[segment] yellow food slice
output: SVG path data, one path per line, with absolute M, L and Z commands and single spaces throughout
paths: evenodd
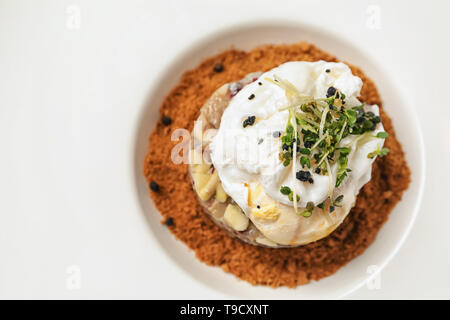
M 254 217 L 272 220 L 277 219 L 279 215 L 278 208 L 276 204 L 275 203 L 271 203 L 258 208 L 253 208 L 252 206 L 252 213 Z
M 219 177 L 217 171 L 216 171 L 211 175 L 209 175 L 210 177 L 207 183 L 202 187 L 198 193 L 199 198 L 203 201 L 205 201 L 209 200 L 214 193 L 215 193 L 217 185 L 219 182 Z
M 259 184 L 255 186 L 248 186 L 248 204 L 251 208 L 251 212 L 254 217 L 257 218 L 272 220 L 276 220 L 279 216 L 279 211 L 276 202 L 266 195 L 262 188 L 263 187 Z
M 207 173 L 192 172 L 192 176 L 194 183 L 195 190 L 198 194 L 203 187 L 207 184 L 210 179 L 211 175 Z
M 228 196 L 225 192 L 221 183 L 218 183 L 217 187 L 216 188 L 216 194 L 215 196 L 217 201 L 224 203 L 227 200 Z
M 210 170 L 211 166 L 211 164 L 203 163 L 199 164 L 192 164 L 191 167 L 192 172 L 199 173 L 206 173 Z
M 224 215 L 224 220 L 226 224 L 232 228 L 237 231 L 243 231 L 247 229 L 249 224 L 249 220 L 248 218 L 242 211 L 239 207 L 233 204 L 229 204 L 226 209 Z

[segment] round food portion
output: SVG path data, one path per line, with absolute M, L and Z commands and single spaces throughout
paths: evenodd
M 263 74 L 253 73 L 238 82 L 225 85 L 216 91 L 204 106 L 194 128 L 192 148 L 195 150 L 190 172 L 194 182 L 194 187 L 203 206 L 216 222 L 242 240 L 254 244 L 276 247 L 299 246 L 325 237 L 338 227 L 350 211 L 362 186 L 370 180 L 372 164 L 383 146 L 385 136 L 377 105 L 365 106 L 358 99 L 362 85 L 361 79 L 353 75 L 349 67 L 342 63 L 318 61 L 314 62 L 288 62 Z
M 377 158 L 372 166 L 371 179 L 359 192 L 355 205 L 341 224 L 327 237 L 304 245 L 282 249 L 252 245 L 232 236 L 206 215 L 190 178 L 190 165 L 186 162 L 181 163 L 172 161 L 173 149 L 183 141 L 175 133 L 179 128 L 191 133 L 202 108 L 216 90 L 225 84 L 234 83 L 248 74 L 259 71 L 265 72 L 291 61 L 319 61 L 338 62 L 336 57 L 308 43 L 301 42 L 287 45 L 264 45 L 248 51 L 232 49 L 210 57 L 191 70 L 184 73 L 179 82 L 167 95 L 160 107 L 161 119 L 150 135 L 148 150 L 144 162 L 144 173 L 149 186 L 149 195 L 161 216 L 161 221 L 173 235 L 195 253 L 196 258 L 210 266 L 216 266 L 254 285 L 283 286 L 293 287 L 330 276 L 350 261 L 364 252 L 371 244 L 408 187 L 410 180 L 410 172 L 401 145 L 397 139 L 391 120 L 383 109 L 382 102 L 374 83 L 357 67 L 346 63 L 354 75 L 359 77 L 363 83 L 359 100 L 371 105 L 378 105 L 384 129 L 389 135 L 383 146 L 390 149 L 388 156 Z M 209 200 L 224 196 L 220 189 Z M 217 118 L 214 129 L 219 129 L 221 118 Z M 213 70 L 217 64 L 223 65 L 220 72 Z M 245 220 L 235 219 L 240 221 L 240 227 L 245 228 Z M 164 116 L 170 118 L 170 124 L 163 120 Z M 151 188 L 152 182 L 157 184 L 159 188 Z M 249 229 L 254 224 L 249 220 Z

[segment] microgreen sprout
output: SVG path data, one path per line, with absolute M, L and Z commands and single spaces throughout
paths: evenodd
M 329 176 L 329 189 L 328 196 L 331 208 L 338 207 L 343 197 L 339 196 L 333 201 L 334 189 L 340 186 L 351 171 L 348 167 L 348 159 L 351 152 L 359 143 L 368 139 L 380 138 L 384 139 L 389 135 L 385 132 L 378 132 L 375 136 L 373 132 L 381 121 L 380 117 L 372 112 L 364 110 L 365 103 L 358 106 L 348 106 L 345 94 L 335 87 L 329 87 L 326 93 L 326 98 L 316 98 L 303 94 L 291 83 L 274 75 L 272 79 L 267 77 L 265 80 L 283 89 L 289 104 L 278 111 L 288 111 L 289 115 L 285 131 L 280 133 L 281 141 L 281 146 L 279 154 L 279 158 L 285 167 L 292 165 L 292 173 L 298 180 L 313 182 L 312 178 L 307 180 L 303 170 L 308 170 L 317 174 Z M 282 194 L 287 195 L 297 211 L 296 203 L 299 198 L 289 187 L 284 186 L 279 190 Z M 382 156 L 386 154 L 388 149 L 384 148 L 370 153 L 368 157 Z M 307 207 L 301 214 L 305 216 L 311 216 L 314 207 L 313 203 L 308 203 Z M 341 141 L 349 135 L 357 136 L 344 146 Z M 333 177 L 331 166 L 337 164 L 336 177 Z M 301 166 L 300 171 L 296 172 L 297 162 Z
M 294 192 L 289 188 L 291 187 L 286 186 L 282 186 L 280 189 L 280 193 L 282 193 L 284 195 L 288 196 L 288 199 L 291 201 L 295 200 L 294 199 Z M 300 198 L 297 194 L 296 197 L 296 201 L 300 201 Z
M 308 157 L 302 156 L 300 159 L 300 163 L 303 169 L 306 165 L 307 168 L 311 168 L 311 166 L 310 159 Z
M 314 209 L 314 203 L 312 202 L 308 202 L 304 211 L 298 213 L 301 215 L 306 218 L 310 217 L 311 216 Z
M 280 188 L 280 192 L 285 195 L 289 195 L 292 191 L 291 190 L 288 186 L 283 186 Z
M 376 136 L 377 138 L 381 138 L 384 139 L 388 137 L 388 133 L 386 132 L 378 132 Z
M 341 207 L 342 205 L 342 200 L 344 199 L 344 195 L 340 195 L 332 202 L 332 206 L 337 207 Z
M 372 152 L 368 154 L 368 158 L 371 159 L 372 159 L 377 156 L 382 157 L 386 156 L 389 152 L 390 150 L 387 148 L 378 149 L 380 148 L 378 146 L 377 149 Z

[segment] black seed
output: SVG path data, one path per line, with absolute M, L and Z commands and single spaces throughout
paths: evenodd
M 214 67 L 214 69 L 213 67 L 214 72 L 219 73 L 223 71 L 224 69 L 223 65 L 221 63 L 217 63 Z
M 330 206 L 329 211 L 330 209 L 330 213 L 334 211 L 335 209 L 335 207 L 334 206 Z
M 151 181 L 149 187 L 150 185 L 150 189 L 155 192 L 158 192 L 160 189 L 159 185 L 156 182 L 152 181 Z
M 263 84 L 261 82 L 257 82 L 259 83 L 257 84 L 261 86 Z
M 325 72 L 329 73 L 330 71 L 330 69 L 326 69 Z
M 273 137 L 275 138 L 279 138 L 281 136 L 281 132 L 279 131 L 277 131 L 273 133 Z
M 173 218 L 169 217 L 170 218 L 167 218 L 165 222 L 164 222 L 166 226 L 172 226 L 174 225 L 174 221 Z
M 250 100 L 252 100 L 255 96 L 256 95 L 252 94 L 247 98 Z
M 308 182 L 311 177 L 311 176 L 310 172 L 301 170 L 296 173 L 296 178 L 303 182 Z
M 256 119 L 256 117 L 254 116 L 249 116 L 245 121 L 244 119 L 243 126 L 244 128 L 248 126 L 250 126 L 254 124 Z
M 172 119 L 170 117 L 164 116 L 163 116 L 161 120 L 163 125 L 167 126 L 171 124 L 172 123 Z
M 260 209 L 260 205 L 257 205 L 257 209 Z
M 305 141 L 304 144 L 305 148 L 311 148 L 313 144 L 311 141 Z
M 320 168 L 316 168 L 315 171 L 316 174 L 320 174 L 321 170 Z
M 329 87 L 327 91 L 326 97 L 328 98 L 335 95 L 336 91 L 337 90 L 333 87 Z
M 311 178 L 309 178 L 308 181 L 311 185 L 312 184 L 314 183 L 314 180 Z

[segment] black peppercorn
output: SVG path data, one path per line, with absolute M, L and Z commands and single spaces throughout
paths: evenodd
M 167 126 L 171 124 L 172 123 L 172 119 L 170 117 L 164 116 L 163 116 L 161 120 L 163 125 Z
M 254 116 L 249 116 L 248 118 L 244 120 L 243 125 L 244 128 L 248 126 L 250 126 L 254 124 L 256 119 L 256 117 Z
M 311 148 L 313 144 L 311 141 L 305 141 L 304 144 L 305 148 Z
M 219 73 L 223 71 L 224 69 L 223 65 L 221 63 L 217 63 L 214 67 L 214 69 L 213 67 L 214 72 Z
M 151 181 L 149 187 L 150 185 L 150 189 L 155 192 L 158 192 L 160 189 L 159 185 L 156 182 L 152 181 Z
M 167 218 L 165 222 L 164 222 L 166 226 L 170 226 L 169 227 L 174 225 L 174 221 L 173 218 L 169 217 L 170 218 Z
M 314 183 L 314 180 L 311 178 L 309 178 L 308 181 L 311 185 L 312 184 Z
M 247 98 L 250 100 L 252 100 L 255 96 L 256 95 L 252 94 Z
M 328 73 L 330 72 L 330 69 L 326 69 L 325 72 Z
M 263 84 L 261 82 L 257 82 L 259 83 L 257 84 L 261 86 Z
M 310 172 L 301 170 L 296 173 L 296 178 L 301 181 L 304 182 L 308 182 L 311 177 L 311 176 Z
M 320 168 L 316 168 L 315 171 L 316 174 L 320 174 L 321 170 Z
M 331 86 L 331 87 L 328 88 L 326 96 L 328 98 L 335 95 L 336 94 L 336 90 L 335 88 Z

